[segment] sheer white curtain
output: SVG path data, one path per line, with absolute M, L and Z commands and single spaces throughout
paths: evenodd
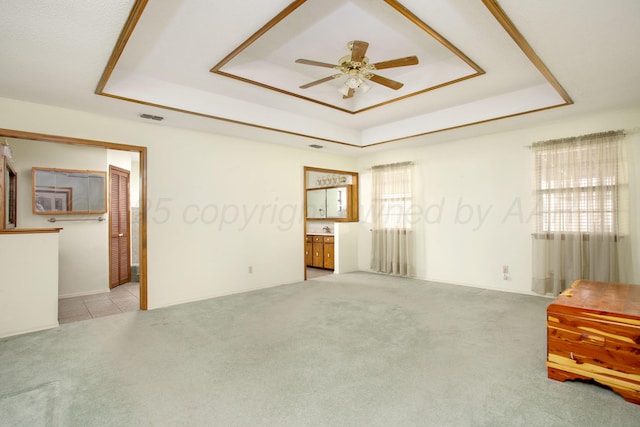
M 371 269 L 378 272 L 404 276 L 410 276 L 414 274 L 414 260 L 413 237 L 411 227 L 412 191 L 413 177 L 413 163 L 407 162 L 387 165 L 373 166 L 372 171 L 372 244 Z
M 628 186 L 623 132 L 616 131 L 537 143 L 532 146 L 535 157 L 535 180 L 537 217 L 536 232 L 533 236 L 533 290 L 538 293 L 558 295 L 576 279 L 582 279 L 618 282 L 620 277 L 620 260 L 628 258 L 621 253 L 628 250 L 625 240 L 628 221 L 627 202 Z

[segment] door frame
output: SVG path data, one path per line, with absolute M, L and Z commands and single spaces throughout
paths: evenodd
M 139 177 L 140 181 L 140 214 L 139 247 L 140 277 L 139 281 L 140 291 L 140 310 L 148 310 L 147 256 L 147 147 L 134 145 L 78 138 L 16 130 L 6 129 L 0 128 L 0 137 L 14 138 L 28 140 L 49 142 L 85 146 L 132 152 L 139 153 L 140 167 Z

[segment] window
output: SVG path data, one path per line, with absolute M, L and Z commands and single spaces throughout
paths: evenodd
M 625 235 L 628 220 L 626 163 L 623 145 L 623 132 L 616 131 L 538 143 L 533 145 L 535 164 L 535 193 L 537 208 L 536 232 L 533 237 L 533 290 L 539 293 L 557 295 L 578 279 L 613 282 L 619 281 L 621 271 L 625 275 L 627 268 L 620 263 L 628 258 Z
M 371 268 L 374 271 L 390 274 L 409 276 L 414 273 L 414 254 L 411 227 L 413 163 L 408 162 L 404 163 L 376 166 L 372 167 L 372 245 Z
M 374 167 L 373 178 L 373 214 L 374 223 L 380 229 L 411 229 L 412 192 L 412 164 L 400 164 L 398 165 L 389 165 Z
M 574 233 L 612 233 L 617 230 L 618 180 L 616 159 L 609 156 L 601 157 L 603 147 L 593 143 L 581 146 L 570 144 L 557 147 L 539 148 L 536 153 L 536 173 L 538 217 L 537 231 L 545 233 L 563 232 Z

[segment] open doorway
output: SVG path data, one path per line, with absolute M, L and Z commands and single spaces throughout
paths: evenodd
M 109 289 L 105 292 L 59 299 L 58 321 L 61 324 L 124 313 L 140 310 L 140 291 L 138 270 L 139 266 L 139 191 L 139 154 L 117 150 L 107 150 L 108 176 L 108 212 L 107 221 L 108 233 Z
M 130 287 L 137 295 L 134 309 L 146 310 L 148 305 L 147 298 L 147 282 L 146 235 L 147 231 L 146 222 L 146 199 L 147 195 L 146 172 L 146 147 L 66 137 L 65 136 L 49 135 L 5 129 L 0 129 L 0 137 L 20 140 L 52 143 L 72 145 L 88 148 L 98 148 L 123 152 L 135 155 L 138 159 L 140 165 L 134 175 L 139 183 L 138 190 L 139 196 L 138 219 L 138 226 L 134 238 L 139 267 L 139 281 Z M 23 227 L 28 227 L 26 223 L 19 224 Z M 24 211 L 30 210 L 26 205 Z M 67 228 L 71 230 L 71 222 Z M 24 202 L 30 203 L 30 200 Z
M 355 260 L 356 256 L 355 243 L 352 236 L 347 238 L 346 233 L 339 233 L 338 229 L 347 229 L 345 223 L 357 223 L 359 218 L 358 205 L 358 173 L 346 171 L 319 168 L 304 166 L 304 196 L 305 280 L 317 278 L 336 273 L 349 271 L 357 264 Z

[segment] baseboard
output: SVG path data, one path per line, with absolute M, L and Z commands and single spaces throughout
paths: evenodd
M 148 310 L 152 310 L 162 308 L 201 301 L 213 298 L 216 298 L 233 295 L 262 290 L 290 284 L 302 282 L 303 280 L 290 281 L 292 282 L 281 283 L 259 287 L 251 288 L 235 291 L 223 293 L 208 294 L 204 296 L 182 300 L 177 301 L 148 307 Z
M 482 285 L 465 283 L 447 281 L 436 279 L 431 279 L 421 278 L 415 277 L 416 279 L 446 284 L 487 290 L 501 292 L 513 293 L 523 295 L 543 297 L 552 297 L 545 295 L 541 295 L 536 293 L 532 291 L 528 291 L 519 289 L 508 289 L 504 288 L 492 287 Z
M 408 278 L 430 282 L 445 284 L 450 285 L 461 286 L 479 289 L 502 292 L 513 293 L 523 295 L 543 297 L 550 298 L 556 298 L 551 295 L 544 295 L 538 294 L 532 291 L 528 291 L 519 289 L 510 289 L 494 287 L 490 287 L 482 285 L 458 282 L 454 282 L 435 278 L 430 278 L 415 276 L 408 277 Z M 384 275 L 386 274 L 370 270 L 365 272 L 376 274 Z M 400 276 L 393 276 L 396 277 L 402 277 Z
M 110 289 L 105 289 L 107 290 L 98 290 L 81 292 L 68 294 L 60 295 L 58 295 L 58 299 L 65 299 L 69 298 L 86 296 L 99 294 L 108 293 L 109 293 Z
M 59 324 L 57 320 L 55 323 L 56 324 L 52 324 L 44 326 L 40 326 L 35 328 L 31 328 L 22 330 L 8 332 L 0 333 L 0 339 L 14 336 L 26 334 L 59 327 Z

